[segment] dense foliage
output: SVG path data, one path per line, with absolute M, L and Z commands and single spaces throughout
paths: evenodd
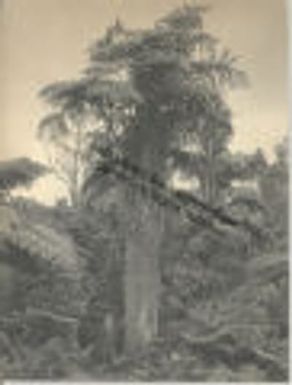
M 204 30 L 205 8 L 185 5 L 160 20 L 148 31 L 129 31 L 118 21 L 91 47 L 89 64 L 80 80 L 51 84 L 40 93 L 53 111 L 40 122 L 38 135 L 50 148 L 50 168 L 68 186 L 68 197 L 51 208 L 26 199 L 6 196 L 13 189 L 42 175 L 46 169 L 28 160 L 6 162 L 0 165 L 0 189 L 6 192 L 1 200 L 0 265 L 4 273 L 0 277 L 0 372 L 5 377 L 53 379 L 236 381 L 286 381 L 288 370 L 288 175 L 287 152 L 284 142 L 277 147 L 275 161 L 269 165 L 261 150 L 251 155 L 231 153 L 228 144 L 233 135 L 232 114 L 223 97 L 223 90 L 242 83 L 245 75 L 235 67 L 236 61 L 228 51 L 221 49 L 216 40 Z M 189 192 L 179 190 L 173 181 L 178 171 L 198 186 Z M 129 330 L 135 330 L 135 343 L 131 344 Z

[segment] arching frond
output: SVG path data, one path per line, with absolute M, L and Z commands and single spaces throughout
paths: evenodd
M 77 278 L 80 274 L 81 268 L 81 264 L 78 256 L 75 250 L 75 246 L 69 235 L 64 231 L 60 231 L 60 228 L 55 228 L 51 225 L 34 217 L 32 211 L 28 208 L 20 209 L 22 208 L 4 204 L 0 206 L 0 232 L 1 240 L 19 249 L 24 251 L 24 253 L 18 252 L 18 258 L 25 258 L 28 254 L 31 259 L 35 259 L 35 265 L 40 267 L 43 266 L 50 266 L 54 269 L 61 271 L 66 275 Z M 21 265 L 24 261 L 18 261 L 14 259 L 9 261 L 17 266 L 17 262 Z M 9 262 L 6 257 L 6 263 L 10 263 Z
M 28 158 L 19 158 L 0 162 L 0 191 L 9 190 L 19 187 L 24 186 L 29 186 L 38 178 L 46 174 L 48 171 L 47 167 L 40 163 L 32 160 Z

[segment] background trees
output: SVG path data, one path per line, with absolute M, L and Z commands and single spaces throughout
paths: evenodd
M 40 93 L 43 98 L 51 107 L 52 111 L 39 123 L 38 134 L 40 138 L 44 143 L 50 165 L 56 176 L 67 186 L 69 202 L 73 206 L 78 206 L 81 202 L 81 187 L 86 173 L 87 163 L 85 158 L 90 134 L 92 128 L 90 120 L 90 113 L 85 100 L 80 97 L 81 90 L 79 85 L 72 82 L 52 84 Z
M 268 214 L 268 225 L 273 231 L 275 239 L 283 249 L 285 251 L 287 250 L 289 214 L 289 200 L 288 196 L 289 188 L 289 178 L 288 155 L 288 140 L 286 136 L 275 148 L 276 158 L 274 162 L 259 176 L 259 184 L 263 202 L 267 208 Z

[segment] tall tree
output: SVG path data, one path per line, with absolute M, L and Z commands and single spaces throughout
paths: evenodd
M 83 88 L 79 82 L 59 82 L 51 85 L 43 89 L 40 94 L 47 104 L 51 107 L 51 111 L 40 121 L 38 128 L 38 137 L 43 141 L 48 158 L 49 164 L 58 179 L 64 183 L 67 189 L 70 205 L 77 207 L 81 204 L 81 188 L 88 166 L 86 155 L 87 147 L 90 140 L 90 136 L 98 124 L 86 100 L 82 94 Z
M 106 131 L 101 136 L 101 130 L 96 130 L 94 139 L 90 148 L 90 158 L 102 162 L 106 153 L 123 157 L 149 174 L 159 177 L 163 182 L 167 182 L 173 173 L 172 157 L 173 149 L 185 145 L 194 134 L 202 120 L 221 120 L 223 126 L 229 126 L 224 113 L 218 117 L 218 109 L 214 111 L 214 103 L 221 111 L 223 103 L 219 86 L 221 82 L 232 83 L 240 73 L 236 69 L 232 60 L 227 59 L 226 53 L 222 55 L 215 39 L 203 30 L 203 16 L 206 10 L 202 7 L 185 5 L 157 22 L 152 29 L 141 31 L 128 31 L 118 22 L 92 47 L 89 66 L 79 84 L 82 90 L 79 97 L 84 104 L 85 100 L 96 112 Z M 132 353 L 145 348 L 158 334 L 160 283 L 159 260 L 164 228 L 163 221 L 163 213 L 149 194 L 142 194 L 130 182 L 126 187 L 120 188 L 122 207 L 125 220 L 125 305 L 126 349 Z
M 115 30 L 117 36 L 111 35 L 111 40 L 106 42 L 98 42 L 92 54 L 92 63 L 118 63 L 128 75 L 128 79 L 139 93 L 141 100 L 135 105 L 133 118 L 127 129 L 123 146 L 123 152 L 128 160 L 164 180 L 168 179 L 173 170 L 169 165 L 173 148 L 189 141 L 189 137 L 195 132 L 202 119 L 216 122 L 221 120 L 222 126 L 229 128 L 229 122 L 225 112 L 219 91 L 219 82 L 232 80 L 240 74 L 233 66 L 233 62 L 225 56 L 216 55 L 216 41 L 203 30 L 203 18 L 204 8 L 184 6 L 158 22 L 152 30 L 128 33 L 121 29 Z M 126 343 L 129 350 L 133 352 L 142 348 L 154 339 L 158 332 L 158 317 L 160 289 L 160 278 L 158 262 L 163 234 L 163 220 L 159 209 L 150 198 L 143 198 L 129 187 L 123 203 L 127 209 L 129 229 L 126 239 L 126 295 L 125 299 L 126 313 Z

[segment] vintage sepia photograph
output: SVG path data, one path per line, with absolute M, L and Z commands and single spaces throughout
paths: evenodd
M 289 246 L 288 65 L 288 6 L 284 0 L 0 0 L 0 380 L 100 381 L 149 382 L 289 382 Z

